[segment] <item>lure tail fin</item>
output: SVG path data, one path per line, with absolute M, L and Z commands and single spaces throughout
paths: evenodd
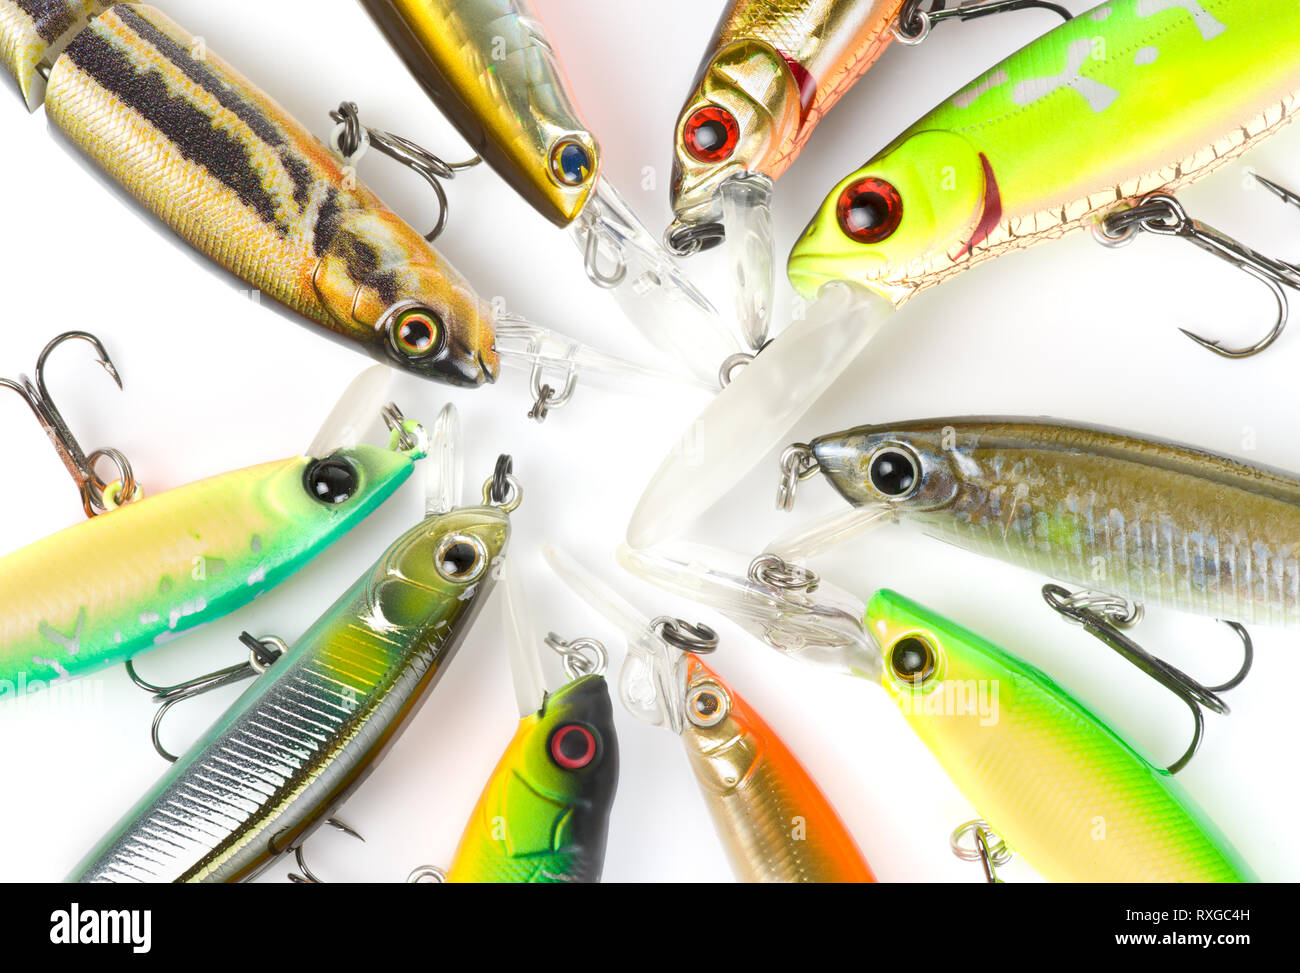
M 43 103 L 47 80 L 55 60 L 87 24 L 110 4 L 96 0 L 45 0 L 39 3 L 19 3 L 14 0 L 0 0 L 0 63 L 16 81 L 29 111 L 33 112 Z

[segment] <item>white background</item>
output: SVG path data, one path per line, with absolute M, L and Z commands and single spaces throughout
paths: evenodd
M 7 320 L 0 334 L 0 374 L 28 371 L 45 341 L 64 329 L 92 329 L 109 345 L 127 385 L 121 394 L 75 345 L 54 357 L 49 383 L 83 441 L 125 450 L 150 493 L 303 450 L 342 387 L 367 361 L 248 301 L 237 286 L 114 193 L 36 116 L 5 95 L 0 250 Z M 1000 259 L 916 299 L 788 438 L 799 439 L 865 422 L 947 415 L 1027 414 L 1106 424 L 1300 470 L 1296 415 L 1300 335 L 1288 334 L 1260 358 L 1230 363 L 1193 347 L 1176 325 L 1247 341 L 1266 326 L 1271 302 L 1262 288 L 1183 243 L 1149 238 L 1115 253 L 1080 235 Z M 512 452 L 527 495 L 515 518 L 514 556 L 524 567 L 538 630 L 606 638 L 617 667 L 624 643 L 548 574 L 537 548 L 547 538 L 606 568 L 644 483 L 702 401 L 675 393 L 639 400 L 588 390 L 541 427 L 527 420 L 522 376 L 511 372 L 498 387 L 456 392 L 402 377 L 394 394 L 408 415 L 431 419 L 449 397 L 462 410 L 472 491 L 501 451 Z M 621 588 L 649 612 L 708 618 L 725 636 L 715 667 L 778 729 L 841 811 L 880 879 L 979 881 L 979 870 L 947 851 L 949 831 L 975 815 L 877 688 L 786 661 L 717 618 L 620 575 Z M 491 605 L 417 720 L 341 815 L 369 838 L 365 846 L 323 831 L 308 844 L 313 868 L 328 880 L 400 880 L 418 863 L 448 863 L 474 800 L 517 723 L 498 612 Z M 35 701 L 0 706 L 0 880 L 59 880 L 164 770 L 147 743 L 152 703 L 117 670 L 96 676 L 88 705 L 48 708 Z M 825 575 L 864 596 L 884 585 L 908 593 L 1046 669 L 1162 763 L 1182 752 L 1190 726 L 1184 706 L 1041 602 L 1038 578 L 890 526 L 821 562 Z M 672 126 L 723 4 L 696 0 L 539 0 L 538 5 L 605 156 L 605 172 L 657 233 L 666 222 Z M 449 159 L 467 155 L 354 2 L 168 0 L 167 12 L 322 136 L 340 99 L 357 100 L 368 123 L 413 137 Z M 1264 879 L 1300 879 L 1300 846 L 1292 839 L 1300 784 L 1293 769 L 1300 656 L 1294 632 L 1257 630 L 1255 674 L 1230 697 L 1232 716 L 1210 719 L 1203 750 L 1180 778 Z M 821 125 L 811 145 L 776 187 L 776 227 L 782 256 L 832 184 L 935 103 L 1052 24 L 1051 14 L 1033 11 L 943 28 L 919 49 L 896 45 Z M 654 358 L 607 297 L 587 283 L 571 243 L 484 167 L 455 179 L 450 226 L 439 247 L 478 288 L 538 322 L 643 361 Z M 619 712 L 622 773 L 608 848 L 606 880 L 722 880 L 730 874 L 678 741 Z M 175 681 L 237 661 L 239 631 L 298 636 L 421 512 L 419 487 L 413 484 L 301 574 L 245 611 L 143 658 L 140 670 L 155 682 Z M 31 416 L 16 397 L 1 397 L 0 551 L 20 548 L 78 520 L 78 498 Z M 1295 183 L 1300 130 L 1291 130 L 1183 195 L 1192 213 L 1281 257 L 1300 253 L 1300 215 L 1250 187 L 1245 166 Z M 695 539 L 749 553 L 794 522 L 772 509 L 776 453 L 691 531 Z M 1227 677 L 1239 660 L 1235 639 L 1214 621 L 1151 611 L 1139 639 L 1210 683 Z M 416 226 L 431 218 L 432 201 L 416 177 L 373 154 L 362 176 Z M 237 692 L 180 707 L 164 731 L 174 749 L 196 736 Z M 796 518 L 837 509 L 828 487 L 806 483 Z M 720 267 L 708 255 L 688 265 L 728 308 Z M 1003 872 L 1009 880 L 1035 877 L 1020 861 Z M 114 551 L 96 553 L 110 576 Z

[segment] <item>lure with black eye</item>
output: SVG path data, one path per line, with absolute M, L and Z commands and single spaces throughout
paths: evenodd
M 452 882 L 598 882 L 602 873 L 609 820 L 617 784 L 619 763 L 612 704 L 604 677 L 589 674 L 548 695 L 540 711 L 523 718 L 476 805 L 446 878 Z
M 278 585 L 376 509 L 410 476 L 418 454 L 364 445 L 343 449 L 320 459 L 298 457 L 235 471 L 132 502 L 0 558 L 0 683 L 22 692 L 55 679 L 79 676 L 122 662 L 236 610 Z

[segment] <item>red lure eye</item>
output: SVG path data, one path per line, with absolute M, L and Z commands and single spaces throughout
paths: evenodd
M 594 735 L 587 727 L 577 724 L 568 724 L 558 729 L 552 736 L 550 742 L 550 749 L 552 757 L 559 766 L 568 770 L 578 770 L 586 767 L 594 760 L 597 750 L 597 745 Z
M 868 177 L 851 184 L 841 193 L 836 209 L 839 224 L 844 233 L 855 241 L 866 244 L 880 243 L 891 236 L 900 224 L 903 207 L 901 196 L 891 184 L 880 179 Z
M 730 112 L 718 106 L 706 106 L 698 109 L 689 116 L 683 126 L 683 138 L 686 149 L 696 160 L 707 163 L 716 163 L 726 160 L 733 152 L 738 142 L 739 132 L 738 124 Z

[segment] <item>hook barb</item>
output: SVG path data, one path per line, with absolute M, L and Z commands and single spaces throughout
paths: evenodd
M 312 872 L 306 864 L 304 848 L 305 840 L 294 849 L 295 861 L 299 869 L 298 873 L 290 872 L 287 877 L 293 884 L 326 884 Z M 326 819 L 325 823 L 340 832 L 363 843 L 367 840 L 356 830 L 336 817 L 331 817 Z
M 35 415 L 77 486 L 87 517 L 93 517 L 139 497 L 139 488 L 128 459 L 117 449 L 105 448 L 87 454 L 73 434 L 49 392 L 45 374 L 48 361 L 54 350 L 71 341 L 85 341 L 94 349 L 97 363 L 108 373 L 120 391 L 123 387 L 121 376 L 106 348 L 98 337 L 86 331 L 69 331 L 58 335 L 48 343 L 37 358 L 34 381 L 23 375 L 16 379 L 0 378 L 0 387 L 11 389 L 21 396 Z M 118 475 L 114 481 L 106 482 L 96 472 L 96 463 L 107 458 L 116 466 Z
M 1165 769 L 1175 775 L 1188 764 L 1198 750 L 1204 734 L 1203 709 L 1225 716 L 1231 711 L 1220 695 L 1238 686 L 1250 672 L 1254 657 L 1253 642 L 1246 628 L 1238 622 L 1220 620 L 1238 636 L 1243 646 L 1243 665 L 1230 680 L 1215 686 L 1207 686 L 1144 649 L 1119 629 L 1135 624 L 1141 617 L 1140 607 L 1131 608 L 1121 599 L 1102 597 L 1086 590 L 1074 592 L 1060 585 L 1050 583 L 1042 587 L 1043 599 L 1060 615 L 1079 624 L 1088 632 L 1175 695 L 1189 708 L 1194 723 L 1191 743 L 1180 758 Z

